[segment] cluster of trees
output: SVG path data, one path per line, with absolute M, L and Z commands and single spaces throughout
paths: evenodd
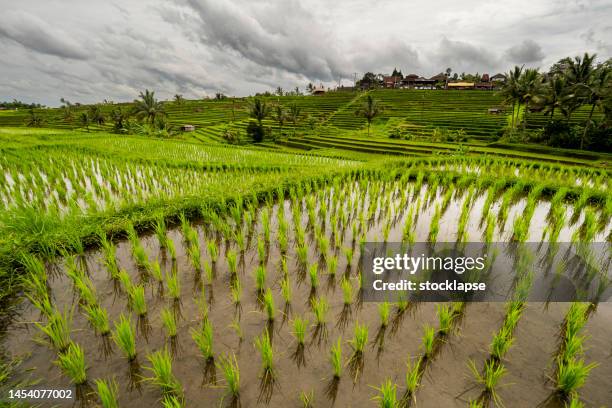
M 509 135 L 516 134 L 519 128 L 522 134 L 526 135 L 528 122 L 530 113 L 536 111 L 543 112 L 548 118 L 548 122 L 538 137 L 542 142 L 561 147 L 599 150 L 612 147 L 612 59 L 595 65 L 595 56 L 585 53 L 583 57 L 565 58 L 554 64 L 548 72 L 542 73 L 537 69 L 526 69 L 522 67 L 516 67 L 508 73 L 508 79 L 501 90 L 505 103 L 512 105 L 512 112 L 508 131 Z M 589 109 L 583 124 L 572 126 L 572 115 L 584 105 Z M 602 113 L 602 118 L 596 121 L 594 114 L 597 110 Z
M 7 109 L 27 109 L 42 108 L 44 105 L 32 103 L 30 104 L 25 103 L 14 98 L 12 102 L 4 101 L 6 102 L 0 102 L 0 108 Z
M 248 108 L 250 117 L 253 119 L 247 126 L 247 135 L 253 138 L 256 143 L 262 142 L 266 136 L 271 135 L 271 130 L 264 127 L 263 120 L 270 117 L 277 122 L 279 129 L 279 136 L 282 137 L 283 133 L 283 126 L 287 123 L 292 123 L 293 127 L 293 134 L 295 134 L 297 124 L 303 119 L 302 110 L 298 105 L 294 103 L 290 104 L 288 108 L 278 103 L 273 105 L 261 98 L 256 97 L 250 103 Z

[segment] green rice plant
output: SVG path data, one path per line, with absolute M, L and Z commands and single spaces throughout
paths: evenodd
M 513 344 L 514 339 L 510 327 L 503 325 L 499 330 L 494 336 L 492 341 L 490 345 L 490 352 L 492 357 L 498 361 L 502 361 L 501 360 Z
M 162 400 L 162 404 L 163 408 L 184 408 L 185 404 L 184 406 L 182 399 L 174 395 L 165 395 Z
M 270 214 L 268 209 L 266 208 L 262 209 L 261 218 L 262 226 L 265 242 L 270 242 L 271 233 L 270 220 Z
M 267 251 L 266 250 L 266 245 L 265 241 L 260 238 L 262 237 L 258 237 L 257 245 L 257 249 L 259 262 L 261 264 L 265 264 Z
M 255 274 L 255 284 L 257 292 L 262 293 L 264 289 L 266 280 L 266 270 L 265 266 L 260 264 L 256 269 Z
M 292 333 L 299 345 L 304 345 L 306 331 L 308 327 L 309 322 L 306 320 L 298 316 L 292 321 L 293 331 Z
M 561 359 L 557 359 L 557 364 L 556 387 L 557 392 L 565 398 L 576 395 L 578 389 L 583 386 L 591 370 L 597 366 L 596 362 L 586 365 L 585 364 L 584 360 L 572 359 L 564 363 Z
M 95 332 L 102 336 L 107 336 L 110 332 L 110 328 L 107 310 L 102 307 L 98 305 L 94 304 L 95 305 L 89 305 L 83 306 L 88 320 Z
M 333 369 L 334 377 L 338 379 L 341 377 L 343 365 L 342 360 L 342 349 L 341 338 L 338 338 L 337 342 L 332 346 L 330 356 L 330 361 L 332 365 Z
M 286 305 L 288 305 L 292 303 L 293 290 L 292 287 L 291 283 L 288 276 L 287 276 L 282 280 L 281 281 L 281 294 L 284 300 Z
M 205 261 L 203 265 L 204 265 L 204 274 L 208 285 L 212 285 L 212 283 L 214 279 L 214 275 L 212 267 L 210 263 L 206 261 Z
M 151 273 L 154 279 L 159 283 L 163 283 L 163 277 L 161 269 L 161 267 L 158 261 L 157 260 L 151 263 Z
M 97 303 L 97 297 L 95 287 L 88 276 L 82 275 L 73 281 L 75 288 L 79 295 L 81 302 L 85 305 L 91 305 Z
M 234 320 L 230 323 L 229 327 L 233 329 L 240 341 L 242 341 L 243 337 L 243 333 L 239 318 L 234 318 Z
M 177 257 L 176 253 L 176 249 L 174 243 L 171 239 L 168 239 L 166 245 L 172 261 L 176 261 Z
M 240 372 L 237 360 L 235 354 L 230 355 L 219 356 L 217 366 L 221 371 L 225 380 L 226 384 L 226 395 L 231 396 L 234 398 L 238 398 L 240 391 Z
M 191 263 L 193 267 L 196 271 L 200 271 L 201 269 L 201 257 L 199 245 L 196 243 L 192 243 L 188 248 L 188 255 Z
M 378 309 L 379 315 L 381 322 L 381 327 L 387 327 L 389 323 L 390 311 L 390 303 L 388 302 L 383 302 L 378 304 Z
M 326 268 L 329 275 L 333 277 L 336 275 L 338 263 L 338 258 L 335 256 L 330 256 L 326 258 Z
M 218 258 L 218 249 L 217 244 L 214 240 L 211 240 L 207 241 L 207 250 L 211 259 L 211 263 L 216 263 Z
M 87 380 L 87 372 L 86 374 L 87 367 L 85 362 L 84 353 L 81 347 L 77 344 L 71 343 L 65 351 L 58 354 L 58 360 L 55 361 L 55 364 L 60 367 L 63 373 L 76 385 L 84 384 Z
M 122 268 L 119 272 L 118 277 L 119 281 L 121 284 L 122 288 L 125 292 L 129 294 L 131 292 L 133 284 L 129 275 L 128 272 L 123 269 Z
M 311 287 L 312 290 L 316 290 L 318 288 L 319 284 L 318 271 L 318 267 L 316 263 L 310 265 L 309 270 L 309 275 L 310 279 Z
M 434 347 L 435 341 L 435 329 L 427 325 L 424 327 L 424 331 L 422 339 L 422 346 L 425 358 L 431 358 L 433 354 Z
M 191 334 L 192 338 L 196 344 L 202 355 L 206 361 L 210 361 L 214 358 L 213 349 L 213 329 L 212 324 L 209 319 L 204 319 L 204 320 L 199 330 L 193 329 L 191 330 Z
M 357 353 L 363 353 L 367 344 L 368 340 L 368 328 L 365 324 L 361 325 L 358 323 L 355 325 L 353 337 L 349 342 L 349 343 L 353 349 L 354 354 Z
M 453 320 L 455 316 L 452 309 L 449 305 L 443 304 L 437 304 L 436 307 L 439 324 L 438 331 L 440 335 L 444 336 L 448 334 L 451 328 Z
M 314 406 L 314 391 L 310 390 L 309 392 L 303 391 L 300 392 L 299 400 L 300 400 L 302 408 L 313 408 Z
M 308 248 L 304 245 L 302 245 L 297 247 L 296 252 L 299 264 L 303 265 L 301 266 L 306 266 L 308 262 Z
M 274 355 L 272 345 L 269 334 L 266 329 L 261 336 L 256 338 L 254 343 L 256 348 L 259 350 L 261 357 L 262 370 L 265 376 L 273 375 L 274 371 Z
M 347 265 L 348 266 L 352 265 L 352 261 L 354 253 L 353 249 L 349 247 L 346 248 L 345 247 L 343 251 L 344 253 Z
M 242 300 L 242 284 L 239 278 L 236 277 L 236 278 L 230 286 L 231 297 L 232 299 L 232 303 L 237 307 L 241 304 Z
M 484 386 L 486 394 L 491 396 L 494 402 L 498 405 L 499 401 L 497 390 L 499 382 L 506 372 L 506 368 L 502 363 L 491 360 L 486 360 L 483 373 L 479 372 L 475 365 L 474 361 L 470 361 L 470 368 L 477 382 Z
M 114 323 L 114 328 L 112 335 L 113 340 L 122 351 L 129 361 L 133 361 L 136 357 L 136 350 L 134 329 L 130 316 L 126 317 L 123 313 L 119 316 L 119 321 Z
M 71 336 L 71 331 L 73 312 L 72 310 L 65 310 L 61 313 L 55 309 L 47 318 L 47 324 L 44 326 L 38 323 L 34 324 L 47 336 L 52 347 L 60 353 L 64 352 L 72 343 Z
M 176 301 L 180 300 L 181 294 L 181 284 L 178 273 L 174 271 L 166 274 L 166 286 L 168 290 L 168 296 L 172 299 Z
M 343 294 L 343 299 L 344 305 L 351 305 L 353 301 L 353 288 L 351 283 L 349 279 L 345 278 L 344 277 L 341 281 L 341 286 Z
M 134 258 L 138 267 L 142 269 L 147 270 L 149 269 L 149 262 L 148 257 L 144 248 L 138 241 L 137 247 L 136 245 L 132 250 Z
M 117 383 L 114 378 L 110 381 L 99 379 L 95 379 L 95 384 L 97 389 L 97 393 L 103 408 L 119 408 L 118 396 L 119 388 Z
M 226 257 L 228 265 L 228 269 L 231 275 L 236 275 L 237 271 L 237 255 L 235 250 L 231 250 L 227 253 Z
M 437 240 L 437 236 L 439 232 L 439 223 L 441 216 L 440 206 L 437 203 L 435 209 L 433 216 L 431 220 L 428 238 L 428 241 L 432 243 L 433 244 L 435 244 Z
M 130 304 L 131 306 L 138 316 L 145 316 L 147 313 L 147 306 L 145 298 L 145 291 L 143 286 L 139 285 L 134 285 L 128 295 L 130 299 Z
M 163 396 L 173 395 L 179 397 L 183 395 L 182 387 L 180 383 L 174 375 L 172 371 L 172 359 L 170 354 L 166 348 L 163 349 L 148 355 L 147 358 L 151 365 L 150 367 L 146 367 L 144 368 L 152 373 L 153 376 L 145 379 L 160 388 Z
M 175 338 L 177 335 L 177 324 L 175 315 L 172 311 L 167 308 L 163 308 L 161 311 L 161 317 L 162 325 L 164 326 L 166 333 L 169 338 Z
M 578 396 L 574 396 L 569 402 L 570 403 L 565 403 L 564 408 L 584 408 L 585 406 L 580 400 Z
M 378 395 L 377 395 L 371 399 L 378 402 L 377 403 L 380 408 L 400 408 L 400 403 L 397 397 L 397 385 L 388 379 L 379 387 L 372 387 L 378 391 Z
M 418 388 L 421 375 L 420 370 L 421 360 L 417 358 L 416 363 L 411 363 L 410 358 L 407 362 L 406 381 L 406 396 L 408 400 L 414 397 L 417 388 Z
M 327 321 L 327 314 L 329 307 L 327 300 L 323 297 L 316 298 L 311 298 L 311 305 L 313 313 L 314 313 L 317 325 L 324 325 Z
M 276 312 L 274 300 L 273 295 L 270 289 L 271 288 L 267 288 L 265 293 L 263 297 L 264 307 L 267 317 L 268 321 L 270 322 L 274 321 Z

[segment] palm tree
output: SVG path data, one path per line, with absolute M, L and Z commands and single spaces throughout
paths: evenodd
M 26 121 L 26 126 L 33 127 L 39 127 L 41 126 L 43 122 L 43 118 L 35 112 L 33 108 L 30 108 L 28 112 L 29 113 L 29 117 Z
M 105 123 L 106 119 L 99 105 L 91 105 L 89 109 L 89 115 L 91 122 L 99 125 L 103 125 Z
M 596 54 L 590 55 L 586 52 L 582 58 L 577 56 L 573 59 L 568 58 L 563 61 L 564 68 L 563 72 L 565 76 L 568 87 L 572 91 L 568 96 L 566 105 L 564 108 L 564 113 L 569 124 L 572 113 L 580 107 L 584 102 L 584 97 L 580 94 L 583 89 L 581 84 L 585 85 L 588 84 L 595 70 L 594 65 Z
M 182 105 L 184 102 L 184 97 L 180 94 L 175 94 L 174 96 L 174 100 L 177 105 Z
M 519 87 L 520 101 L 524 104 L 525 108 L 523 122 L 523 131 L 526 131 L 527 115 L 531 104 L 537 97 L 540 92 L 542 80 L 542 77 L 537 69 L 526 69 L 520 77 L 518 82 Z
M 111 114 L 112 119 L 114 124 L 114 129 L 117 133 L 125 131 L 124 130 L 126 122 L 129 117 L 129 112 L 126 112 L 121 109 L 121 107 L 118 107 L 112 111 Z
M 270 106 L 263 100 L 259 98 L 255 98 L 251 103 L 249 107 L 250 115 L 252 118 L 256 119 L 259 127 L 262 127 L 262 121 L 269 115 L 270 111 Z
M 291 121 L 293 125 L 293 133 L 295 136 L 297 122 L 300 119 L 301 109 L 296 103 L 294 103 L 290 105 L 289 112 L 289 118 Z
M 516 67 L 506 75 L 508 79 L 505 84 L 504 84 L 500 93 L 504 98 L 504 103 L 512 103 L 512 109 L 511 126 L 513 130 L 515 127 L 515 115 L 518 116 L 517 110 L 520 111 L 520 103 L 519 80 L 522 75 L 523 71 L 523 67 L 514 66 Z M 518 104 L 518 110 L 517 107 L 517 102 Z
M 612 80 L 612 70 L 609 66 L 601 65 L 590 75 L 586 83 L 580 83 L 576 85 L 577 92 L 583 99 L 584 104 L 591 105 L 588 117 L 584 127 L 583 133 L 581 138 L 580 149 L 583 149 L 587 133 L 592 122 L 592 117 L 595 109 L 599 107 L 603 112 L 605 99 L 610 96 L 610 84 Z
M 287 114 L 283 107 L 279 104 L 275 106 L 274 111 L 274 116 L 275 120 L 278 122 L 279 128 L 279 132 L 281 138 L 282 136 L 282 128 L 284 124 L 287 119 Z
M 551 77 L 546 83 L 542 90 L 543 91 L 540 97 L 543 108 L 543 113 L 546 115 L 550 115 L 550 122 L 554 119 L 555 110 L 561 108 L 565 102 L 567 91 L 566 81 L 564 76 L 556 74 Z
M 359 108 L 355 112 L 356 116 L 360 116 L 365 118 L 367 122 L 368 130 L 368 138 L 370 135 L 370 129 L 371 123 L 375 117 L 379 115 L 383 111 L 383 107 L 378 101 L 373 99 L 368 93 L 366 102 Z
M 156 118 L 160 116 L 166 116 L 164 108 L 163 103 L 157 100 L 154 96 L 154 92 L 146 89 L 144 95 L 141 91 L 139 95 L 140 99 L 134 100 L 134 107 L 133 112 L 137 118 L 142 119 L 147 119 L 152 126 L 154 123 Z
M 79 117 L 79 121 L 82 126 L 85 127 L 88 132 L 89 132 L 89 127 L 91 123 L 91 119 L 88 113 L 89 112 L 82 112 Z

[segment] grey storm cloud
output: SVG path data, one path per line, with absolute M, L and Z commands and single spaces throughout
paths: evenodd
M 342 70 L 341 53 L 333 47 L 332 34 L 325 29 L 310 12 L 294 0 L 264 3 L 248 1 L 236 2 L 229 0 L 223 2 L 208 0 L 189 0 L 189 4 L 202 20 L 202 41 L 237 54 L 244 58 L 264 66 L 273 67 L 309 77 L 324 80 L 331 80 L 348 72 Z
M 83 60 L 87 58 L 88 54 L 84 48 L 63 31 L 51 26 L 39 17 L 23 12 L 14 12 L 8 11 L 0 15 L 0 38 L 8 39 L 20 44 L 25 47 L 41 53 L 66 58 Z
M 108 0 L 96 2 L 77 0 L 19 0 L 5 3 L 0 14 L 0 100 L 19 99 L 57 105 L 61 96 L 82 104 L 107 99 L 118 101 L 134 99 L 143 88 L 154 89 L 160 98 L 169 98 L 180 92 L 187 98 L 199 98 L 220 91 L 230 95 L 247 95 L 280 87 L 286 89 L 303 88 L 310 82 L 332 87 L 339 81 L 346 85 L 367 71 L 388 74 L 396 67 L 404 72 L 430 76 L 450 68 L 456 72 L 502 72 L 517 64 L 546 67 L 564 57 L 597 51 L 600 62 L 612 54 L 611 0 L 515 0 L 506 3 L 488 0 L 439 1 L 434 8 L 429 0 L 387 0 L 375 3 L 359 0 Z
M 532 40 L 526 40 L 521 43 L 517 45 L 511 47 L 506 50 L 505 55 L 506 59 L 510 62 L 520 64 L 537 63 L 543 60 L 545 56 L 540 45 Z

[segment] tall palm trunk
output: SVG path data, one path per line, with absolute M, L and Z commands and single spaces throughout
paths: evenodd
M 585 126 L 581 140 L 580 146 L 580 150 L 582 150 L 584 146 L 584 143 L 588 129 L 589 129 L 593 113 L 595 108 L 595 104 L 592 104 L 592 107 L 589 114 L 587 122 Z

